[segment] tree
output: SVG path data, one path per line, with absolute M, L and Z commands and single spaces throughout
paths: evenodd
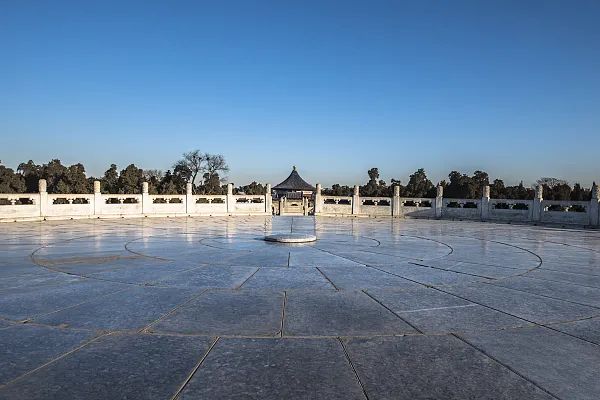
M 143 170 L 143 177 L 146 182 L 148 182 L 149 190 L 149 194 L 159 194 L 158 190 L 160 185 L 161 180 L 163 179 L 163 175 L 162 171 L 155 169 L 149 170 Z
M 409 181 L 404 190 L 405 197 L 414 197 L 418 198 L 431 197 L 435 197 L 435 188 L 432 182 L 427 178 L 425 170 L 421 168 L 416 171 L 409 177 Z M 394 183 L 395 179 L 391 182 Z
M 103 193 L 110 193 L 114 194 L 119 193 L 119 176 L 116 164 L 111 164 L 109 169 L 105 171 L 103 178 L 101 180 L 101 187 Z
M 206 153 L 204 156 L 206 163 L 205 168 L 205 172 L 203 175 L 203 193 L 208 194 L 221 194 L 221 186 L 225 179 L 220 177 L 220 173 L 225 173 L 229 171 L 229 168 L 223 156 L 221 155 L 215 155 Z
M 242 186 L 236 189 L 238 193 L 242 193 L 248 195 L 259 195 L 264 194 L 266 189 L 265 188 L 262 184 L 258 183 L 254 181 L 248 185 Z
M 0 164 L 0 193 L 22 193 L 26 192 L 27 188 L 24 177 L 20 174 L 17 174 L 10 168 L 5 167 L 4 165 Z
M 30 193 L 34 193 L 38 191 L 38 182 L 41 177 L 41 166 L 37 165 L 31 159 L 26 163 L 21 163 L 17 168 L 17 172 L 24 177 L 26 188 L 26 192 Z
M 384 180 L 379 180 L 379 173 L 378 168 L 372 168 L 368 170 L 369 181 L 365 185 L 360 187 L 360 193 L 362 196 L 366 196 L 370 197 L 375 196 L 384 196 L 389 195 L 389 191 L 386 184 Z
M 492 198 L 501 199 L 506 198 L 505 185 L 502 179 L 495 179 L 491 185 L 490 186 L 490 197 Z
M 199 175 L 205 171 L 205 167 L 206 157 L 209 155 L 200 153 L 200 150 L 194 150 L 183 154 L 183 157 L 173 165 L 174 172 L 180 176 L 186 176 L 186 182 L 191 182 L 194 188 L 196 184 L 196 179 Z
M 144 181 L 144 177 L 143 170 L 137 167 L 133 164 L 131 164 L 121 171 L 118 181 L 119 193 L 126 194 L 133 194 L 140 193 L 142 184 Z

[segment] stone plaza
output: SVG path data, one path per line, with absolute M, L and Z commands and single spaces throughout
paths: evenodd
M 598 399 L 600 393 L 600 231 L 465 221 L 265 215 L 161 218 L 97 219 L 9 223 L 0 225 L 0 399 L 499 399 Z M 300 244 L 267 242 L 265 235 L 290 233 L 316 235 L 317 241 Z

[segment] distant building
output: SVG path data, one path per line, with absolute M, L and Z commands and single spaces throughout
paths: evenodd
M 273 197 L 276 199 L 283 197 L 290 199 L 298 199 L 306 197 L 311 197 L 316 190 L 316 188 L 308 183 L 303 179 L 300 176 L 297 171 L 295 165 L 292 171 L 288 177 L 284 181 L 273 187 Z

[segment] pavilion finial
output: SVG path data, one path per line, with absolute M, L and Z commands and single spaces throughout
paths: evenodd
M 295 164 L 293 167 L 293 171 L 296 171 L 296 167 Z

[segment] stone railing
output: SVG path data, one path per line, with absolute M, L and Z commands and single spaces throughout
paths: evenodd
M 321 185 L 317 183 L 317 190 L 314 197 L 314 205 L 315 215 L 330 216 L 363 216 L 367 217 L 388 216 L 404 218 L 436 218 L 468 220 L 545 223 L 567 225 L 578 225 L 598 227 L 600 218 L 600 200 L 598 187 L 594 185 L 592 189 L 592 201 L 558 201 L 544 200 L 541 185 L 536 190 L 535 200 L 490 199 L 490 186 L 483 187 L 483 195 L 481 199 L 452 199 L 443 197 L 443 187 L 438 186 L 436 198 L 408 198 L 400 197 L 399 187 L 395 187 L 393 197 L 360 197 L 358 185 L 354 187 L 354 194 L 350 196 L 332 196 L 322 195 Z
M 149 195 L 148 190 L 148 184 L 143 182 L 141 194 L 104 194 L 100 192 L 100 181 L 94 181 L 94 194 L 48 194 L 46 188 L 46 180 L 39 180 L 39 193 L 21 194 L 0 194 L 0 222 L 55 219 L 136 217 L 175 216 L 250 215 L 271 215 L 272 209 L 271 188 L 268 184 L 265 195 L 233 195 L 233 184 L 228 184 L 228 195 L 193 195 L 191 183 L 186 186 L 186 194 L 178 195 Z

